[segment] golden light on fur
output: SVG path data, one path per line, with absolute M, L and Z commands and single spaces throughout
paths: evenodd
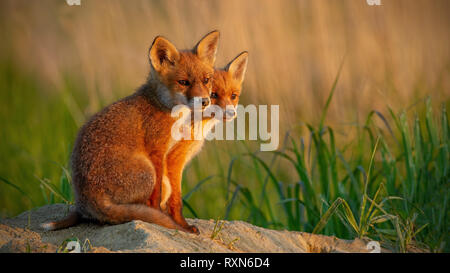
M 165 171 L 172 168 L 167 162 L 167 155 L 175 144 L 171 136 L 171 128 L 176 120 L 172 117 L 170 107 L 181 103 L 177 98 L 182 94 L 189 98 L 191 96 L 205 96 L 209 99 L 212 83 L 204 81 L 214 73 L 213 65 L 218 39 L 218 32 L 212 32 L 202 39 L 193 50 L 178 51 L 175 46 L 166 39 L 159 36 L 155 38 L 149 52 L 153 73 L 148 81 L 133 94 L 114 103 L 93 116 L 80 130 L 75 142 L 71 161 L 76 210 L 64 219 L 51 223 L 46 223 L 42 227 L 48 230 L 60 229 L 74 225 L 82 218 L 95 220 L 101 222 L 116 224 L 134 220 L 140 220 L 161 225 L 165 227 L 189 232 L 198 233 L 198 229 L 188 224 L 182 214 L 181 190 L 171 186 Z M 161 211 L 161 204 L 164 210 L 168 206 L 168 216 Z M 192 82 L 192 84 L 180 84 L 180 81 Z

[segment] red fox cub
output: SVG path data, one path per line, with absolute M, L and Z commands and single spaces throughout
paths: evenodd
M 184 227 L 188 225 L 182 214 L 182 206 L 181 187 L 182 173 L 185 166 L 200 150 L 205 140 L 194 140 L 192 133 L 194 124 L 191 125 L 191 140 L 181 140 L 174 145 L 167 155 L 167 168 L 163 179 L 161 207 L 167 210 L 168 214 L 172 216 L 173 220 L 178 224 Z M 211 103 L 218 106 L 222 109 L 224 122 L 232 120 L 236 117 L 236 112 L 235 108 L 238 103 L 248 61 L 248 52 L 243 52 L 234 59 L 222 70 L 215 70 L 213 81 L 213 87 L 211 95 Z M 203 133 L 204 137 L 212 128 L 211 124 L 216 124 L 210 120 L 212 119 L 204 117 L 202 121 Z
M 157 36 L 149 49 L 149 56 L 151 67 L 150 75 L 146 83 L 133 94 L 107 107 L 92 117 L 80 130 L 75 142 L 71 160 L 73 184 L 76 210 L 63 220 L 44 224 L 43 227 L 48 230 L 56 230 L 74 225 L 84 218 L 104 223 L 118 224 L 134 220 L 140 220 L 170 228 L 190 232 L 197 231 L 188 225 L 181 226 L 160 210 L 160 189 L 162 177 L 166 168 L 165 157 L 170 148 L 176 143 L 171 137 L 171 126 L 177 120 L 171 116 L 172 106 L 185 105 L 193 109 L 194 99 L 200 97 L 203 108 L 209 107 L 212 85 L 213 69 L 219 36 L 218 31 L 213 31 L 200 40 L 193 50 L 178 51 L 175 46 L 163 37 Z

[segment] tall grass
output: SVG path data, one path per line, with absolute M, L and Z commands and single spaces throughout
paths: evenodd
M 234 142 L 209 142 L 184 172 L 183 183 L 185 213 L 188 217 L 241 219 L 263 227 L 314 232 L 348 238 L 375 238 L 396 251 L 405 251 L 413 245 L 425 246 L 434 251 L 448 251 L 449 127 L 447 109 L 449 105 L 449 68 L 448 1 L 386 1 L 382 7 L 369 6 L 363 1 L 133 1 L 133 5 L 127 1 L 82 1 L 82 7 L 69 7 L 62 1 L 5 1 L 0 2 L 0 30 L 4 35 L 0 48 L 0 216 L 13 216 L 24 210 L 49 203 L 73 201 L 68 161 L 77 129 L 90 115 L 117 99 L 131 93 L 145 78 L 148 71 L 147 49 L 155 35 L 164 35 L 181 48 L 190 47 L 204 34 L 214 28 L 222 32 L 217 65 L 222 66 L 243 49 L 250 51 L 250 61 L 240 102 L 244 104 L 280 104 L 280 130 L 286 134 L 279 150 L 269 153 L 258 152 L 259 143 L 250 141 Z M 335 73 L 345 54 L 346 58 L 340 73 Z
M 397 113 L 389 109 L 390 116 L 385 116 L 380 112 L 372 110 L 363 124 L 350 125 L 356 133 L 349 133 L 340 140 L 334 128 L 327 125 L 326 114 L 334 93 L 337 80 L 337 76 L 318 125 L 304 124 L 288 132 L 279 150 L 268 153 L 257 152 L 257 143 L 248 142 L 232 143 L 209 143 L 209 160 L 217 163 L 205 169 L 203 158 L 195 158 L 184 173 L 184 193 L 185 213 L 194 217 L 207 218 L 242 219 L 263 227 L 304 231 L 338 236 L 344 238 L 371 238 L 380 240 L 395 251 L 404 251 L 413 246 L 427 247 L 433 251 L 448 251 L 448 217 L 450 141 L 448 116 L 445 103 L 439 111 L 433 110 L 430 97 L 414 105 L 415 115 L 411 109 Z M 2 81 L 2 99 L 11 101 L 20 100 L 20 103 L 4 104 L 2 124 L 9 134 L 1 133 L 1 153 L 10 157 L 0 167 L 0 187 L 4 197 L 0 201 L 5 214 L 48 203 L 63 202 L 72 203 L 71 181 L 70 172 L 67 167 L 70 150 L 78 125 L 63 97 L 39 97 L 39 83 L 32 81 L 32 77 L 24 75 L 11 65 L 3 66 L 2 74 L 7 75 Z M 76 90 L 76 86 L 68 85 L 67 89 Z M 23 107 L 19 112 L 16 105 Z
M 347 238 L 377 238 L 393 250 L 404 251 L 413 246 L 425 247 L 433 251 L 448 251 L 449 210 L 448 206 L 450 181 L 449 124 L 445 104 L 440 111 L 437 124 L 432 110 L 430 98 L 426 98 L 425 114 L 421 118 L 417 112 L 411 131 L 404 111 L 396 115 L 391 109 L 391 122 L 379 112 L 371 111 L 358 137 L 336 145 L 334 130 L 323 125 L 324 118 L 317 127 L 306 123 L 308 142 L 307 146 L 304 135 L 299 138 L 289 136 L 285 147 L 281 150 L 273 152 L 276 158 L 270 160 L 283 160 L 296 171 L 297 177 L 290 181 L 285 181 L 276 174 L 278 170 L 271 167 L 257 152 L 242 154 L 250 157 L 254 164 L 262 167 L 251 169 L 259 179 L 259 187 L 254 191 L 232 179 L 234 160 L 230 165 L 227 180 L 236 188 L 230 202 L 234 203 L 236 194 L 240 194 L 240 200 L 247 209 L 248 221 L 262 226 L 329 234 Z M 374 119 L 380 120 L 382 127 L 377 126 Z M 323 112 L 325 117 L 327 106 Z M 333 88 L 329 100 L 333 95 Z
M 191 1 L 175 0 L 164 1 L 150 0 L 120 1 L 85 1 L 80 7 L 70 6 L 59 0 L 32 1 L 24 0 L 5 0 L 0 2 L 0 30 L 5 34 L 0 53 L 11 57 L 23 70 L 34 74 L 54 92 L 63 92 L 68 75 L 83 87 L 80 93 L 88 98 L 79 112 L 71 107 L 71 112 L 80 120 L 80 113 L 90 115 L 97 111 L 105 100 L 109 102 L 128 94 L 145 80 L 149 67 L 146 53 L 155 35 L 164 35 L 180 48 L 192 47 L 204 34 L 214 29 L 220 30 L 221 36 L 216 66 L 223 66 L 244 49 L 250 52 L 248 69 L 241 98 L 244 104 L 279 104 L 282 118 L 281 129 L 286 130 L 301 117 L 305 120 L 318 122 L 323 104 L 343 55 L 347 55 L 346 65 L 342 72 L 334 104 L 330 105 L 328 120 L 332 123 L 346 120 L 363 119 L 371 109 L 383 107 L 388 100 L 395 111 L 404 108 L 395 101 L 410 105 L 418 97 L 434 91 L 436 108 L 445 97 L 445 92 L 449 87 L 450 36 L 448 32 L 450 2 L 445 0 L 399 0 L 387 1 L 381 6 L 368 6 L 365 0 L 282 0 L 278 1 L 264 0 Z M 346 111 L 342 105 L 351 106 L 354 111 Z M 79 94 L 66 94 L 66 101 L 70 103 L 69 97 Z

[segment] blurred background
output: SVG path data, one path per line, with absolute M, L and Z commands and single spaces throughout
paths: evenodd
M 324 1 L 292 0 L 268 1 L 261 0 L 195 1 L 103 1 L 81 0 L 81 6 L 68 6 L 64 0 L 31 1 L 27 0 L 3 0 L 0 4 L 0 125 L 0 176 L 6 183 L 0 183 L 0 217 L 13 216 L 29 208 L 60 200 L 48 185 L 58 186 L 67 178 L 65 173 L 76 132 L 89 116 L 118 99 L 130 94 L 144 82 L 149 71 L 147 52 L 155 36 L 164 35 L 180 49 L 193 47 L 204 34 L 215 29 L 220 30 L 221 36 L 216 65 L 222 67 L 243 50 L 249 51 L 249 62 L 240 104 L 280 104 L 280 141 L 286 132 L 304 123 L 317 124 L 341 64 L 343 65 L 339 81 L 329 108 L 326 123 L 335 128 L 337 141 L 351 138 L 355 127 L 374 109 L 386 115 L 389 107 L 395 111 L 406 110 L 430 96 L 432 105 L 450 104 L 450 0 L 382 0 L 382 6 L 369 6 L 365 0 Z M 256 151 L 259 144 L 250 142 L 214 141 L 207 143 L 200 155 L 186 168 L 183 187 L 186 194 L 207 178 L 190 196 L 189 202 L 199 218 L 223 218 L 228 195 L 226 183 L 230 161 L 237 155 L 248 150 Z M 254 167 L 252 161 L 242 161 L 236 164 L 233 180 L 252 189 L 260 172 L 247 172 Z M 273 166 L 283 181 L 292 181 L 291 170 Z M 246 220 L 238 206 L 231 211 L 230 218 Z M 192 217 L 191 210 L 186 210 L 187 217 Z

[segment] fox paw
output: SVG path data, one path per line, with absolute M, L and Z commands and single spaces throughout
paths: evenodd
M 189 231 L 187 232 L 193 233 L 199 235 L 200 233 L 199 229 L 195 226 L 194 225 L 190 225 L 185 228 Z

